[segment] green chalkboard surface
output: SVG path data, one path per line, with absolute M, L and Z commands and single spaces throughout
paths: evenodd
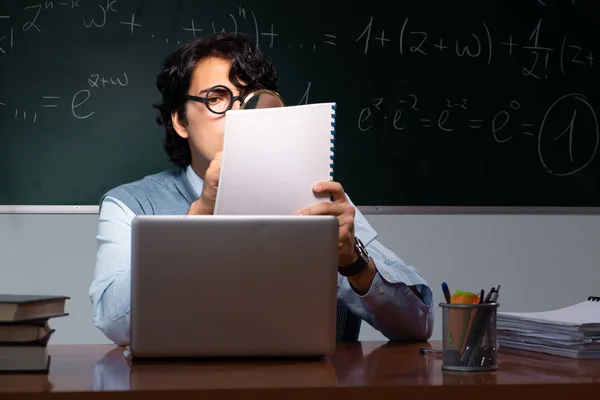
M 348 2 L 343 0 L 297 2 L 165 0 L 157 1 L 91 0 L 8 0 L 0 2 L 0 205 L 97 205 L 101 195 L 112 187 L 170 167 L 162 148 L 163 131 L 156 124 L 152 103 L 159 99 L 154 80 L 164 56 L 186 40 L 219 30 L 245 32 L 276 61 L 280 74 L 280 92 L 288 105 L 332 101 L 338 104 L 334 174 L 358 206 L 566 206 L 573 207 L 600 206 L 599 122 L 597 115 L 599 104 L 599 2 L 574 0 L 430 0 Z

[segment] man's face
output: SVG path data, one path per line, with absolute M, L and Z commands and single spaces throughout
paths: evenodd
M 183 138 L 188 139 L 192 155 L 193 163 L 207 164 L 214 159 L 216 153 L 222 150 L 225 119 L 225 114 L 215 114 L 208 109 L 205 104 L 194 101 L 188 101 L 186 106 L 187 126 L 180 120 L 175 111 L 172 115 L 174 126 L 178 134 Z M 224 85 L 231 89 L 235 97 L 239 95 L 239 91 L 229 80 L 230 61 L 212 57 L 201 60 L 194 68 L 188 94 L 203 97 L 208 89 L 216 85 Z M 233 104 L 232 109 L 239 109 L 239 100 Z

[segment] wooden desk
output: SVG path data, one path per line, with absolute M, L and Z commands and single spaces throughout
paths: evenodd
M 437 399 L 508 399 L 515 400 L 600 398 L 600 361 L 590 360 L 583 361 L 508 350 L 501 351 L 499 358 L 499 369 L 494 372 L 463 373 L 442 371 L 439 356 L 423 356 L 417 350 L 430 344 L 396 344 L 381 342 L 364 342 L 340 345 L 332 359 L 307 361 L 291 360 L 272 361 L 146 362 L 130 364 L 123 358 L 123 348 L 105 345 L 89 346 L 50 345 L 52 363 L 49 375 L 0 375 L 0 400 L 31 399 L 145 399 L 249 399 L 358 399 L 362 400 L 383 399 L 422 400 Z M 43 379 L 49 380 L 52 388 L 45 387 Z M 439 347 L 439 343 L 431 341 L 431 347 Z

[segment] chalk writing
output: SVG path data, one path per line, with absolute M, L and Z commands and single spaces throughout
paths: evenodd
M 559 65 L 561 75 L 566 76 L 568 68 L 591 68 L 595 66 L 595 57 L 592 50 L 572 40 L 568 32 L 563 34 L 561 43 L 543 43 L 544 31 L 551 31 L 541 18 L 532 26 L 528 36 L 499 33 L 494 33 L 486 20 L 476 22 L 476 27 L 458 37 L 452 38 L 452 31 L 444 35 L 429 32 L 421 26 L 423 21 L 403 15 L 395 26 L 383 26 L 376 15 L 369 15 L 362 26 L 358 26 L 353 37 L 326 31 L 320 41 L 313 40 L 294 43 L 295 37 L 284 38 L 282 32 L 277 32 L 273 21 L 260 25 L 255 11 L 238 5 L 237 12 L 224 14 L 221 19 L 211 19 L 200 24 L 196 18 L 178 20 L 176 31 L 188 33 L 190 38 L 197 38 L 202 32 L 245 32 L 254 35 L 257 47 L 266 40 L 269 50 L 279 45 L 291 49 L 308 49 L 317 50 L 319 42 L 330 47 L 338 47 L 341 42 L 355 41 L 365 56 L 371 53 L 373 46 L 390 51 L 397 49 L 402 56 L 430 57 L 435 53 L 443 53 L 466 61 L 470 59 L 483 59 L 489 66 L 495 58 L 516 56 L 518 51 L 527 51 L 531 59 L 520 67 L 523 77 L 536 80 L 549 79 L 553 76 L 549 71 L 555 65 Z M 99 0 L 99 4 L 89 4 L 77 17 L 82 19 L 82 26 L 87 29 L 113 28 L 116 24 L 124 26 L 131 35 L 147 28 L 138 14 L 123 10 L 122 15 L 111 18 L 112 14 L 121 14 L 116 0 Z M 28 5 L 23 8 L 23 14 L 26 20 L 19 29 L 24 32 L 33 31 L 42 33 L 43 27 L 41 21 L 43 12 L 61 9 L 81 9 L 80 0 L 58 1 L 46 0 L 38 4 Z M 575 4 L 568 1 L 533 0 L 543 7 L 552 7 L 556 4 Z M 9 35 L 0 31 L 0 55 L 6 54 L 6 45 Z M 185 37 L 158 37 L 163 43 L 181 44 Z M 146 37 L 156 38 L 153 29 L 146 31 Z M 12 15 L 0 15 L 0 19 L 10 19 Z
M 411 117 L 411 121 L 418 121 L 417 127 L 428 128 L 435 127 L 443 131 L 450 132 L 454 131 L 453 127 L 448 125 L 450 116 L 457 112 L 461 115 L 465 116 L 466 126 L 471 129 L 478 129 L 484 127 L 485 120 L 480 118 L 469 116 L 469 99 L 448 97 L 442 103 L 446 108 L 441 108 L 439 112 L 433 119 L 420 116 L 418 107 L 419 99 L 417 95 L 413 94 L 407 94 L 400 100 L 393 101 L 383 97 L 375 98 L 371 100 L 371 105 L 362 108 L 357 121 L 357 126 L 359 130 L 364 131 L 370 130 L 376 117 L 372 115 L 377 111 L 381 111 L 379 116 L 383 119 L 387 119 L 387 114 L 394 113 L 394 129 L 403 131 L 404 127 L 399 125 L 403 115 L 410 115 L 405 113 L 413 113 L 412 115 L 419 115 L 417 119 Z M 510 117 L 508 111 L 503 110 L 494 115 L 490 123 L 490 127 L 492 131 L 492 135 L 495 139 L 498 132 L 502 130 L 507 124 Z M 512 110 L 518 110 L 520 106 L 519 102 L 513 100 L 508 107 Z M 411 129 L 416 129 L 415 125 L 411 125 Z M 495 141 L 501 142 L 505 140 L 499 139 Z M 372 124 L 366 127 L 366 123 Z M 399 104 L 395 106 L 389 104 Z
M 430 56 L 433 51 L 446 52 L 452 50 L 451 54 L 462 59 L 484 59 L 488 65 L 492 64 L 495 55 L 494 46 L 506 47 L 508 56 L 514 56 L 516 49 L 528 51 L 531 56 L 531 63 L 522 67 L 523 76 L 538 80 L 542 78 L 548 79 L 548 72 L 551 61 L 558 64 L 564 77 L 567 64 L 572 64 L 593 67 L 595 59 L 592 50 L 587 50 L 575 43 L 569 43 L 568 34 L 564 34 L 562 44 L 554 43 L 554 47 L 542 44 L 541 40 L 543 20 L 540 18 L 532 29 L 524 44 L 520 45 L 514 36 L 510 35 L 505 39 L 496 41 L 488 24 L 484 21 L 480 22 L 481 29 L 476 32 L 471 32 L 464 38 L 450 39 L 443 37 L 434 37 L 429 33 L 416 27 L 412 20 L 407 17 L 402 22 L 398 35 L 398 51 L 402 55 Z M 384 48 L 392 40 L 393 32 L 386 35 L 387 29 L 375 23 L 375 16 L 370 16 L 362 31 L 359 30 L 354 41 L 359 44 L 364 55 L 368 55 L 373 42 L 379 43 L 379 47 Z M 378 37 L 373 29 L 379 29 L 381 33 Z
M 336 46 L 336 42 L 334 41 L 338 38 L 334 35 L 330 34 L 324 34 L 325 38 L 324 43 L 332 46 Z
M 364 38 L 364 52 L 365 56 L 368 53 L 370 41 L 372 25 L 373 21 L 373 16 L 371 16 L 369 22 L 362 33 L 360 35 L 356 40 L 357 42 Z
M 73 9 L 74 8 L 78 8 L 79 6 L 79 1 L 81 0 L 72 0 L 69 2 L 64 1 L 58 2 L 58 6 L 62 7 L 60 8 L 65 8 L 65 7 Z M 56 7 L 54 7 L 56 2 L 52 0 L 45 0 L 44 5 L 44 9 L 53 9 Z
M 7 53 L 5 49 L 6 48 L 8 49 L 8 48 L 12 49 L 14 46 L 14 28 L 11 28 L 8 37 L 4 35 L 0 37 L 0 54 L 5 54 Z M 4 39 L 8 39 L 8 43 L 5 45 L 3 43 Z M 4 48 L 1 46 L 6 46 Z
M 433 39 L 428 32 L 420 30 L 416 28 L 413 30 L 409 24 L 409 18 L 407 17 L 403 20 L 398 37 L 398 48 L 401 55 L 414 53 L 418 55 L 427 56 L 431 53 L 431 45 L 442 52 L 450 48 L 445 44 L 445 38 L 441 38 Z M 481 22 L 483 33 L 471 33 L 470 38 L 466 40 L 455 39 L 453 49 L 456 56 L 460 58 L 466 57 L 475 58 L 485 56 L 489 65 L 492 61 L 493 51 L 492 35 L 488 26 L 485 22 Z M 375 37 L 372 33 L 374 21 L 374 16 L 370 16 L 365 28 L 354 41 L 362 43 L 364 55 L 367 55 L 372 41 L 378 42 L 382 48 L 391 41 L 391 34 L 385 36 L 386 28 L 381 26 L 381 35 Z
M 271 24 L 271 28 L 270 32 L 261 33 L 262 36 L 266 36 L 270 37 L 269 48 L 273 48 L 274 41 L 274 37 L 279 36 L 279 34 L 273 32 L 273 24 Z
M 132 14 L 131 19 L 130 21 L 126 22 L 120 22 L 120 24 L 127 25 L 131 26 L 130 27 L 130 32 L 133 33 L 134 33 L 134 28 L 136 27 L 140 27 L 143 25 L 135 23 L 135 14 Z
M 539 130 L 537 143 L 539 160 L 549 173 L 559 176 L 566 176 L 571 175 L 583 169 L 591 163 L 597 152 L 600 141 L 600 132 L 596 113 L 586 96 L 576 93 L 571 93 L 561 97 L 551 104 L 542 119 Z M 586 132 L 576 129 L 576 123 L 582 118 L 592 123 L 591 129 Z M 565 155 L 561 161 L 555 158 L 547 155 L 556 153 L 553 148 L 558 146 L 567 150 L 561 153 Z M 560 116 L 569 115 L 567 120 Z M 568 155 L 568 162 L 564 161 Z M 576 152 L 579 157 L 574 157 Z M 559 110 L 562 106 L 563 110 Z
M 106 77 L 96 73 L 90 75 L 90 78 L 88 78 L 88 82 L 89 86 L 93 88 L 97 88 L 101 87 L 104 88 L 108 85 L 119 86 L 123 86 L 121 87 L 127 86 L 129 81 L 126 73 L 123 73 L 123 77 L 119 76 L 115 78 L 111 77 L 106 78 Z
M 20 119 L 24 121 L 35 123 L 37 120 L 37 112 L 33 111 L 34 112 L 30 111 L 17 107 L 12 108 L 12 114 L 14 119 Z M 11 107 L 10 105 L 4 102 L 0 102 L 0 111 L 3 111 L 5 109 L 11 110 Z
M 87 89 L 82 89 L 74 94 L 72 98 L 71 107 L 71 111 L 74 117 L 78 119 L 86 119 L 90 117 L 95 114 L 95 111 L 92 111 L 87 114 L 81 115 L 77 109 L 82 106 L 87 102 L 91 95 L 90 91 Z M 79 97 L 84 97 L 80 102 Z
M 106 76 L 96 73 L 92 73 L 87 81 L 89 87 L 93 89 L 96 88 L 105 88 L 109 86 L 126 87 L 129 83 L 129 79 L 127 73 L 123 73 L 122 76 Z M 71 111 L 73 116 L 78 119 L 86 119 L 95 114 L 95 111 L 91 111 L 86 113 L 82 110 L 78 110 L 90 99 L 92 92 L 88 89 L 81 89 L 72 96 L 71 103 Z
M 31 20 L 25 23 L 22 28 L 23 31 L 27 31 L 33 27 L 35 29 L 39 32 L 41 32 L 40 28 L 36 25 L 36 23 L 43 5 L 39 4 L 38 5 L 28 6 L 23 9 L 26 10 L 34 10 L 34 14 Z
M 70 100 L 69 108 L 73 117 L 79 120 L 84 120 L 89 118 L 97 112 L 90 109 L 89 105 L 85 106 L 92 96 L 92 90 L 102 90 L 111 87 L 116 87 L 123 88 L 129 85 L 129 76 L 125 72 L 121 75 L 115 76 L 103 75 L 96 73 L 92 73 L 86 81 L 90 89 L 83 89 L 76 91 L 73 95 L 69 94 Z M 62 96 L 54 94 L 45 94 L 40 97 L 39 107 L 44 110 L 51 109 L 56 109 L 61 107 Z M 38 114 L 42 110 L 28 111 L 19 106 L 14 106 L 14 118 L 21 118 L 35 123 L 38 118 Z M 11 106 L 5 102 L 0 102 L 0 112 L 4 108 Z
M 82 17 L 84 26 L 87 28 L 95 27 L 97 28 L 101 28 L 105 26 L 107 17 L 107 13 L 105 8 L 101 5 L 97 6 L 100 8 L 101 12 L 101 16 L 98 20 L 93 18 L 91 18 L 89 22 L 86 22 L 86 21 L 85 17 Z
M 51 108 L 58 107 L 58 105 L 56 101 L 54 100 L 59 99 L 60 99 L 60 96 L 43 96 L 41 97 L 45 100 L 43 105 L 42 103 L 41 106 L 43 108 Z
M 327 24 L 305 28 L 306 37 L 290 34 L 287 28 L 288 21 L 267 18 L 253 9 L 237 6 L 209 16 L 198 13 L 182 13 L 164 26 L 149 18 L 143 10 L 115 0 L 95 0 L 88 3 L 77 0 L 40 0 L 17 8 L 0 11 L 0 56 L 7 61 L 21 44 L 20 37 L 46 38 L 57 20 L 50 17 L 62 12 L 74 21 L 75 33 L 113 40 L 123 37 L 130 38 L 132 46 L 144 46 L 151 40 L 161 44 L 157 54 L 168 46 L 172 47 L 207 32 L 248 32 L 257 45 L 270 49 L 297 49 L 314 52 L 318 49 L 338 55 L 350 64 L 357 58 L 363 60 L 389 54 L 390 60 L 414 60 L 417 66 L 433 63 L 444 65 L 464 62 L 483 66 L 520 61 L 518 67 L 507 71 L 532 82 L 572 76 L 595 67 L 595 56 L 589 43 L 574 33 L 558 31 L 551 36 L 550 7 L 575 8 L 575 0 L 530 0 L 540 5 L 538 15 L 513 28 L 509 19 L 504 30 L 488 16 L 470 21 L 457 30 L 431 28 L 433 24 L 424 17 L 399 13 L 393 20 L 383 18 L 384 10 L 373 11 L 352 19 L 353 25 Z M 415 129 L 451 135 L 466 131 L 479 132 L 498 145 L 519 140 L 540 142 L 540 159 L 547 170 L 557 174 L 566 174 L 584 167 L 594 156 L 580 150 L 581 124 L 596 124 L 596 116 L 589 100 L 582 95 L 569 95 L 556 101 L 541 120 L 526 120 L 520 101 L 511 99 L 502 107 L 484 115 L 479 111 L 477 94 L 446 93 L 432 109 L 419 95 L 405 91 L 393 98 L 374 92 L 352 117 L 359 132 L 375 132 L 381 124 L 398 134 L 405 134 Z M 97 102 L 113 101 L 107 93 L 127 88 L 131 82 L 128 73 L 110 70 L 104 66 L 90 65 L 82 81 L 62 93 L 51 88 L 33 97 L 39 103 L 15 105 L 1 92 L 4 102 L 0 104 L 0 113 L 20 120 L 35 121 L 52 113 L 70 111 L 69 119 L 86 120 L 101 112 Z M 557 167 L 548 155 L 555 146 L 566 146 L 565 161 L 572 164 L 572 168 Z M 306 104 L 318 97 L 312 84 L 319 85 L 317 77 L 299 90 L 303 94 L 297 104 Z M 557 120 L 557 114 L 569 116 L 568 120 Z M 589 149 L 596 149 L 597 143 L 589 142 Z M 378 75 L 373 69 L 365 74 Z M 307 65 L 314 60 L 307 57 Z
M 298 104 L 308 104 L 309 99 L 309 95 L 311 87 L 311 82 L 308 82 L 307 88 L 303 95 Z
M 229 16 L 233 21 L 233 28 L 231 31 L 235 33 L 237 33 L 238 32 L 237 21 L 235 17 L 231 14 L 229 14 Z M 217 33 L 217 30 L 213 19 L 211 22 L 211 24 L 213 29 L 213 33 Z M 227 31 L 224 26 L 220 32 L 225 32 Z
M 586 167 L 595 157 L 600 141 L 600 131 L 596 113 L 588 98 L 580 94 L 570 94 L 562 96 L 549 106 L 535 130 L 534 121 L 519 122 L 516 126 L 510 124 L 514 113 L 523 108 L 518 100 L 511 100 L 505 109 L 499 110 L 486 125 L 486 120 L 469 113 L 468 98 L 456 100 L 449 98 L 445 100 L 445 108 L 440 110 L 433 119 L 427 116 L 414 115 L 409 126 L 402 125 L 403 116 L 409 111 L 416 112 L 417 95 L 411 94 L 406 96 L 413 98 L 413 107 L 409 107 L 410 102 L 405 99 L 393 102 L 383 97 L 372 99 L 370 105 L 362 108 L 359 113 L 356 125 L 359 131 L 376 134 L 381 125 L 376 127 L 377 120 L 387 120 L 388 114 L 393 114 L 391 125 L 395 131 L 426 129 L 436 128 L 440 131 L 450 133 L 456 130 L 489 128 L 493 142 L 500 144 L 508 142 L 518 137 L 536 137 L 540 162 L 549 173 L 560 176 L 571 175 Z M 449 120 L 453 110 L 459 110 L 464 119 L 459 121 L 455 118 L 452 125 Z M 556 160 L 556 146 L 565 147 L 564 160 Z M 591 132 L 576 128 L 578 126 L 590 126 L 594 128 Z M 395 109 L 388 104 L 402 104 Z M 549 165 L 553 162 L 560 166 L 554 168 Z M 545 154 L 553 154 L 552 159 Z
M 41 33 L 42 29 L 39 24 L 40 15 L 46 10 L 55 10 L 55 3 L 62 8 L 74 9 L 80 7 L 79 2 L 81 0 L 72 0 L 69 2 L 61 2 L 57 3 L 54 1 L 46 0 L 45 2 L 33 5 L 28 5 L 23 8 L 23 12 L 26 22 L 21 25 L 21 31 L 23 32 L 36 31 Z M 5 48 L 2 47 L 2 41 L 6 39 L 10 39 L 10 48 L 13 48 L 14 44 L 14 26 L 10 30 L 10 35 L 6 35 L 0 36 L 0 54 L 6 54 Z M 12 17 L 9 15 L 0 15 L 0 20 L 8 20 Z
M 559 65 L 561 74 L 565 76 L 567 67 L 595 67 L 595 56 L 591 50 L 580 44 L 572 41 L 568 33 L 563 34 L 561 43 L 543 43 L 544 30 L 551 31 L 549 27 L 544 28 L 544 21 L 540 18 L 532 27 L 527 37 L 494 33 L 486 21 L 478 21 L 478 27 L 460 37 L 450 38 L 451 32 L 445 35 L 435 34 L 419 27 L 420 22 L 411 17 L 403 17 L 399 26 L 382 26 L 375 15 L 370 15 L 354 37 L 341 37 L 333 32 L 323 33 L 322 43 L 328 46 L 337 47 L 340 41 L 353 41 L 359 45 L 363 55 L 369 55 L 373 45 L 391 51 L 396 48 L 401 55 L 427 57 L 435 53 L 442 53 L 465 60 L 472 59 L 483 59 L 489 66 L 496 57 L 517 56 L 517 50 L 529 52 L 530 61 L 521 67 L 522 76 L 537 80 L 550 78 L 549 70 L 555 65 Z M 192 39 L 204 32 L 248 32 L 255 36 L 256 44 L 260 47 L 261 39 L 265 39 L 270 49 L 276 48 L 278 42 L 289 49 L 296 48 L 317 50 L 318 42 L 285 43 L 280 32 L 275 31 L 275 23 L 270 21 L 266 25 L 267 29 L 261 29 L 257 16 L 253 10 L 239 6 L 236 15 L 229 13 L 225 15 L 229 23 L 223 19 L 220 24 L 215 18 L 202 27 L 194 17 L 182 22 L 178 29 L 189 34 Z M 100 4 L 96 4 L 93 10 L 84 11 L 82 17 L 83 27 L 90 29 L 112 27 L 110 15 L 120 12 L 116 7 L 116 0 L 106 0 Z M 56 4 L 64 8 L 80 8 L 79 1 L 71 0 L 71 2 L 48 2 L 25 6 L 23 10 L 27 18 L 20 30 L 42 32 L 40 18 L 42 11 L 56 9 Z M 140 29 L 144 29 L 144 24 L 136 13 L 128 13 L 126 17 L 114 20 L 118 24 L 125 27 L 130 34 L 134 34 Z M 161 37 L 165 44 L 182 42 L 175 37 Z M 6 52 L 0 40 L 0 55 Z M 550 2 L 544 6 L 553 6 Z M 292 41 L 296 38 L 286 38 Z M 11 18 L 7 15 L 0 17 Z
M 184 31 L 187 31 L 192 32 L 193 37 L 195 40 L 196 36 L 196 32 L 201 32 L 204 30 L 201 28 L 197 28 L 196 29 L 194 20 L 192 18 L 191 23 L 191 28 L 183 28 Z
M 97 5 L 100 10 L 100 16 L 95 18 L 91 17 L 87 22 L 85 17 L 83 17 L 83 25 L 87 28 L 91 28 L 93 27 L 98 28 L 102 28 L 106 25 L 107 19 L 107 13 L 110 12 L 117 13 L 118 11 L 114 7 L 116 0 L 107 0 L 104 6 L 102 5 Z

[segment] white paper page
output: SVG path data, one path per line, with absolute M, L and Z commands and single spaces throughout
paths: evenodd
M 600 324 L 600 303 L 589 301 L 585 301 L 580 303 L 555 310 L 540 312 L 523 313 L 507 312 L 498 312 L 498 319 L 502 319 L 506 321 L 520 319 L 541 322 L 551 322 L 556 324 L 573 325 L 596 324 Z
M 215 214 L 224 215 L 292 215 L 304 208 L 319 202 L 329 201 L 329 194 L 315 196 L 312 190 L 313 185 L 318 182 L 331 180 L 332 165 L 331 154 L 334 115 L 333 102 L 298 106 L 250 110 L 233 110 L 228 112 L 226 117 L 222 163 L 215 210 Z
M 506 340 L 499 340 L 501 347 L 504 347 L 550 354 L 560 356 L 575 358 L 586 358 L 590 359 L 595 358 L 600 358 L 600 351 L 593 348 L 588 349 L 590 350 L 578 350 L 542 345 L 528 344 Z

